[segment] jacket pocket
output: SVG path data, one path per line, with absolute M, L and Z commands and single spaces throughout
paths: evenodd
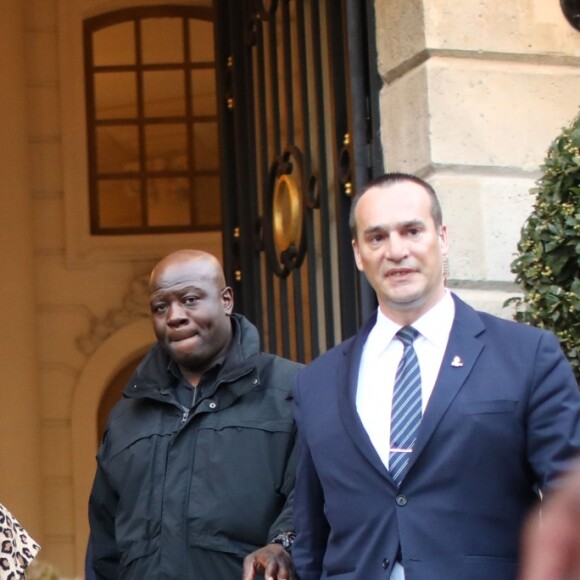
M 508 557 L 480 555 L 464 556 L 464 577 L 473 580 L 512 580 L 517 577 L 518 565 L 517 559 Z
M 516 410 L 517 401 L 513 400 L 493 400 L 491 401 L 473 401 L 464 403 L 461 412 L 468 415 L 473 414 L 495 414 L 512 413 Z
M 135 561 L 144 557 L 149 556 L 159 549 L 159 539 L 155 538 L 150 540 L 143 540 L 138 542 L 134 542 L 126 549 L 121 550 L 121 556 L 120 563 L 122 568 L 127 568 Z
M 257 429 L 272 433 L 279 432 L 289 433 L 295 428 L 292 419 L 249 418 L 229 419 L 219 417 L 212 426 L 207 420 L 203 428 L 210 428 L 217 431 L 224 429 L 235 429 L 239 430 L 246 429 Z

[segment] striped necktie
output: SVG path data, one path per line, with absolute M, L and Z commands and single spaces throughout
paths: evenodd
M 422 397 L 421 380 L 419 362 L 413 344 L 419 333 L 415 328 L 409 326 L 401 328 L 395 336 L 403 343 L 404 351 L 398 366 L 394 385 L 392 407 L 389 466 L 389 470 L 394 481 L 399 486 L 404 476 L 416 438 L 422 415 Z

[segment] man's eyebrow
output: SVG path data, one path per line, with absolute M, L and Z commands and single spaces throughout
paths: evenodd
M 371 235 L 377 233 L 388 233 L 394 230 L 407 229 L 415 227 L 421 227 L 425 224 L 422 220 L 418 219 L 414 219 L 406 221 L 400 222 L 390 225 L 384 224 L 380 224 L 372 226 L 364 230 L 364 235 Z
M 169 286 L 164 286 L 157 288 L 150 293 L 150 297 L 153 298 L 157 296 L 165 296 L 168 292 L 174 294 L 181 294 L 189 292 L 203 293 L 203 289 L 202 289 L 194 284 L 188 284 L 175 288 L 173 287 L 178 285 L 177 284 L 173 284 Z
M 398 225 L 399 228 L 401 228 L 405 229 L 415 227 L 419 227 L 424 225 L 423 221 L 419 219 L 414 219 L 406 222 L 403 222 Z
M 391 229 L 390 227 L 385 224 L 380 224 L 382 225 L 378 225 L 372 226 L 364 230 L 364 234 L 367 235 L 371 235 L 377 233 L 388 233 Z

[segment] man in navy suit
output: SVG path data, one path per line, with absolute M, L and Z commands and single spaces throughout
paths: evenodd
M 512 580 L 517 577 L 520 529 L 540 490 L 548 489 L 580 451 L 580 394 L 572 370 L 553 334 L 476 311 L 445 288 L 444 259 L 448 249 L 448 237 L 434 189 L 422 180 L 407 174 L 386 174 L 372 181 L 352 199 L 351 224 L 355 262 L 376 292 L 379 308 L 358 334 L 316 360 L 298 374 L 295 387 L 296 417 L 301 441 L 295 497 L 295 539 L 293 555 L 299 580 Z

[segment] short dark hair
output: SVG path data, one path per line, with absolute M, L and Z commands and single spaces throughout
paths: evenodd
M 431 215 L 437 228 L 441 227 L 443 222 L 442 217 L 442 210 L 436 193 L 433 187 L 428 183 L 419 177 L 409 174 L 397 172 L 386 173 L 379 176 L 370 181 L 361 189 L 354 196 L 351 203 L 349 219 L 349 225 L 353 239 L 357 238 L 357 227 L 355 217 L 355 213 L 356 207 L 361 197 L 370 189 L 376 187 L 386 187 L 397 183 L 406 182 L 411 182 L 422 187 L 429 195 L 431 199 Z

